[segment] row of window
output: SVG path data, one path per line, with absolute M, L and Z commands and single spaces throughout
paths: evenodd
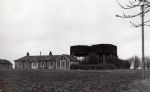
M 16 62 L 18 69 L 20 67 L 21 68 L 22 67 L 27 68 L 31 67 L 36 68 L 41 67 L 39 68 L 43 68 L 50 67 L 48 68 L 52 67 L 50 68 L 54 67 L 54 62 L 48 62 L 46 66 L 46 62 L 42 62 L 38 64 L 38 62 L 34 62 L 30 64 L 30 65 L 29 67 L 29 63 L 25 63 L 23 64 L 22 62 L 18 62 L 17 64 Z M 65 69 L 67 64 L 66 60 L 59 60 L 61 61 L 57 62 L 57 67 L 62 68 L 60 69 Z M 39 66 L 39 64 L 40 64 L 40 65 Z M 24 66 L 23 67 L 23 65 L 24 65 Z
M 12 68 L 12 66 L 10 65 L 4 64 L 0 64 L 0 68 Z
M 27 67 L 30 66 L 28 65 L 32 63 L 27 62 L 18 62 L 17 61 L 16 66 L 20 67 L 25 66 L 23 67 Z M 41 62 L 38 64 L 42 67 L 46 66 L 46 62 L 44 61 L 45 62 Z M 47 62 L 48 67 L 49 66 L 53 66 L 53 62 Z M 37 66 L 38 62 L 33 62 L 32 64 L 33 66 Z

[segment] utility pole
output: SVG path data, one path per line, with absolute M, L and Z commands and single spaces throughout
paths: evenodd
M 128 3 L 126 7 L 123 6 L 117 1 L 120 6 L 124 9 L 131 9 L 140 7 L 141 9 L 141 11 L 137 14 L 129 15 L 123 14 L 123 16 L 117 15 L 116 16 L 116 17 L 127 18 L 133 18 L 139 16 L 141 16 L 141 23 L 139 24 L 135 24 L 130 21 L 130 22 L 133 26 L 137 28 L 140 27 L 141 27 L 142 35 L 141 34 L 142 38 L 142 76 L 144 80 L 145 76 L 145 65 L 146 67 L 145 62 L 145 52 L 144 43 L 145 45 L 144 40 L 144 26 L 150 26 L 150 25 L 145 24 L 149 22 L 150 22 L 150 20 L 146 21 L 144 21 L 145 14 L 149 12 L 150 12 L 150 1 L 146 0 L 134 0 L 133 2 L 129 1 L 129 6 Z
M 145 55 L 144 42 L 144 5 L 145 4 L 141 5 L 141 9 L 142 15 L 141 14 L 142 27 L 141 25 L 142 31 L 142 75 L 145 80 L 145 70 L 144 72 L 145 68 Z M 144 3 L 144 2 L 143 1 L 143 3 Z

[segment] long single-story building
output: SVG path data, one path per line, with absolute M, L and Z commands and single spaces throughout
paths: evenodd
M 73 56 L 64 54 L 60 55 L 52 55 L 51 51 L 49 54 L 50 55 L 42 55 L 34 56 L 30 56 L 28 52 L 27 55 L 16 60 L 15 61 L 15 69 L 58 69 L 62 70 L 61 69 L 65 70 L 69 70 L 70 69 L 70 65 L 74 63 L 77 63 L 76 57 L 75 59 Z
M 0 70 L 7 69 L 12 69 L 12 63 L 9 61 L 4 59 L 0 59 Z

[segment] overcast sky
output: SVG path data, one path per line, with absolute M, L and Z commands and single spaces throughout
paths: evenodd
M 26 55 L 27 51 L 32 55 L 39 55 L 41 50 L 42 55 L 48 55 L 50 50 L 54 54 L 70 54 L 70 45 L 88 45 L 105 43 L 112 44 L 118 46 L 118 54 L 119 58 L 125 59 L 135 55 L 141 56 L 141 28 L 137 28 L 131 27 L 130 21 L 131 19 L 123 19 L 114 17 L 117 14 L 122 14 L 123 10 L 120 7 L 115 0 L 57 0 L 0 0 L 0 58 L 7 59 L 12 61 Z M 150 28 L 146 27 L 145 32 L 145 38 L 146 46 L 145 54 L 150 56 Z M 136 18 L 131 20 L 136 23 L 140 22 L 139 18 Z M 136 12 L 134 11 L 130 11 L 131 14 Z M 123 2 L 125 0 L 119 0 L 119 2 Z

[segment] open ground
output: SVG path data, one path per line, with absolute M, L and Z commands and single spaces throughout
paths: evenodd
M 137 87 L 138 83 L 138 81 L 141 81 L 142 79 L 141 71 L 139 70 L 98 70 L 94 71 L 88 70 L 84 71 L 86 70 L 7 70 L 3 71 L 0 71 L 0 92 L 127 92 L 132 90 L 130 89 L 136 89 L 132 87 Z M 146 72 L 146 76 L 147 78 L 150 77 L 150 72 L 148 69 Z M 137 88 L 136 90 L 142 90 Z

